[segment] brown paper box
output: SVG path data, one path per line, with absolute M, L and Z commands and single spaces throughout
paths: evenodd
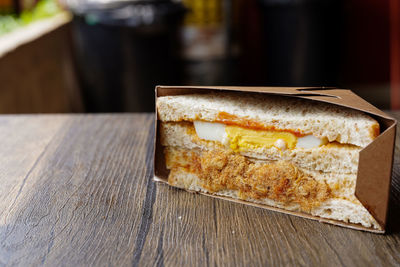
M 348 223 L 322 218 L 299 212 L 293 212 L 282 209 L 214 195 L 210 194 L 200 193 L 210 196 L 235 202 L 267 209 L 333 224 L 354 229 L 378 233 L 384 233 L 385 229 L 386 221 L 392 170 L 397 121 L 361 98 L 349 90 L 334 88 L 310 87 L 227 87 L 215 86 L 211 87 L 195 86 L 156 86 L 156 101 L 159 96 L 188 94 L 216 90 L 252 92 L 302 98 L 316 101 L 325 102 L 362 111 L 369 114 L 379 122 L 381 131 L 380 135 L 372 142 L 360 152 L 358 171 L 356 185 L 355 195 L 381 226 L 383 230 L 370 229 L 357 224 Z M 165 162 L 162 148 L 157 130 L 159 124 L 157 110 L 156 111 L 156 133 L 154 163 L 154 180 L 157 181 L 167 183 L 169 171 L 165 168 Z

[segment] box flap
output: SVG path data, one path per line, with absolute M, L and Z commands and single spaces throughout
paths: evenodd
M 357 178 L 355 194 L 356 196 L 364 206 L 373 216 L 383 229 L 386 221 L 392 170 L 393 163 L 394 145 L 396 133 L 396 127 L 397 123 L 393 124 L 382 133 L 371 143 L 360 152 Z
M 219 90 L 253 92 L 292 96 L 334 104 L 358 110 L 385 118 L 390 119 L 394 121 L 394 119 L 357 95 L 350 90 L 330 87 L 245 87 L 223 86 L 157 86 L 156 91 L 157 92 L 156 96 L 173 95 L 203 92 L 206 90 Z

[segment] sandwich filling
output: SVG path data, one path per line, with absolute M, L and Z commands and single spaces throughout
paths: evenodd
M 216 141 L 228 146 L 234 151 L 237 152 L 250 149 L 275 147 L 281 150 L 299 148 L 312 148 L 327 144 L 328 142 L 326 138 L 318 138 L 313 135 L 301 135 L 297 133 L 289 131 L 273 130 L 263 130 L 251 129 L 238 126 L 228 125 L 220 123 L 199 121 L 194 121 L 193 123 L 197 136 L 202 139 L 210 141 Z
M 183 149 L 171 148 L 167 148 L 165 151 L 167 167 L 171 170 L 170 177 L 175 177 L 174 172 L 184 171 L 195 174 L 200 179 L 202 187 L 212 193 L 214 193 L 225 190 L 236 190 L 240 199 L 262 199 L 266 198 L 277 201 L 285 205 L 291 205 L 295 204 L 299 205 L 301 210 L 306 212 L 318 206 L 332 196 L 332 191 L 328 184 L 324 181 L 318 181 L 311 175 L 300 170 L 293 164 L 289 162 L 283 161 L 267 163 L 263 162 L 253 162 L 245 157 L 233 152 L 227 152 L 222 150 L 206 151 L 191 151 Z M 174 183 L 173 178 L 169 182 Z
M 271 199 L 283 205 L 298 205 L 301 211 L 308 212 L 328 199 L 341 195 L 338 183 L 330 184 L 320 178 L 316 179 L 312 173 L 301 168 L 296 163 L 285 160 L 259 160 L 242 155 L 241 153 L 252 149 L 265 148 L 276 148 L 282 152 L 302 148 L 314 149 L 330 143 L 325 139 L 321 139 L 311 135 L 302 135 L 297 132 L 291 131 L 255 129 L 214 122 L 194 121 L 193 124 L 189 122 L 178 122 L 187 129 L 185 133 L 191 137 L 195 143 L 197 139 L 222 144 L 209 150 L 186 149 L 182 148 L 167 146 L 164 152 L 166 159 L 167 168 L 171 170 L 169 182 L 174 185 L 173 176 L 182 171 L 194 174 L 198 177 L 202 187 L 213 194 L 226 190 L 233 190 L 238 192 L 238 197 L 243 200 L 258 199 Z M 349 197 L 346 193 L 344 197 Z
M 186 134 L 192 139 L 193 148 L 183 134 L 175 139 L 165 130 L 175 128 L 171 125 L 161 127 L 161 138 L 163 146 L 167 169 L 169 169 L 168 184 L 192 191 L 198 191 L 281 208 L 292 211 L 302 212 L 330 219 L 334 219 L 352 223 L 361 224 L 366 227 L 380 228 L 375 220 L 362 205 L 354 195 L 357 173 L 339 173 L 331 172 L 327 173 L 313 168 L 305 168 L 292 160 L 285 159 L 265 160 L 247 156 L 240 152 L 225 148 L 221 145 L 206 145 L 219 142 L 205 140 L 201 143 L 195 143 L 200 138 L 196 134 L 194 127 L 187 124 Z M 329 144 L 316 150 L 321 150 L 322 156 L 331 149 Z M 292 150 L 296 155 L 300 151 L 287 149 L 279 153 L 281 154 Z M 342 144 L 339 148 L 344 148 Z

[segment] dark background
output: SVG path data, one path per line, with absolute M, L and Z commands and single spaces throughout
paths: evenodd
M 82 0 L 79 5 L 63 4 L 72 15 L 70 22 L 0 57 L 0 82 L 3 99 L 0 103 L 0 113 L 52 112 L 133 112 L 154 110 L 154 85 L 233 85 L 266 86 L 317 86 L 349 88 L 381 109 L 400 109 L 400 58 L 399 23 L 400 5 L 394 0 L 375 1 L 371 0 L 325 0 L 184 0 L 180 1 L 112 1 L 107 4 L 88 4 Z M 27 71 L 33 73 L 25 79 L 21 79 Z

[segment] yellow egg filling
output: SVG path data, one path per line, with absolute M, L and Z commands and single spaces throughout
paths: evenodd
M 236 126 L 226 126 L 225 131 L 229 139 L 231 149 L 235 151 L 242 151 L 250 149 L 259 148 L 271 148 L 280 139 L 286 142 L 287 148 L 291 149 L 295 148 L 297 141 L 297 137 L 293 134 L 289 132 L 275 131 L 258 130 L 248 129 Z

